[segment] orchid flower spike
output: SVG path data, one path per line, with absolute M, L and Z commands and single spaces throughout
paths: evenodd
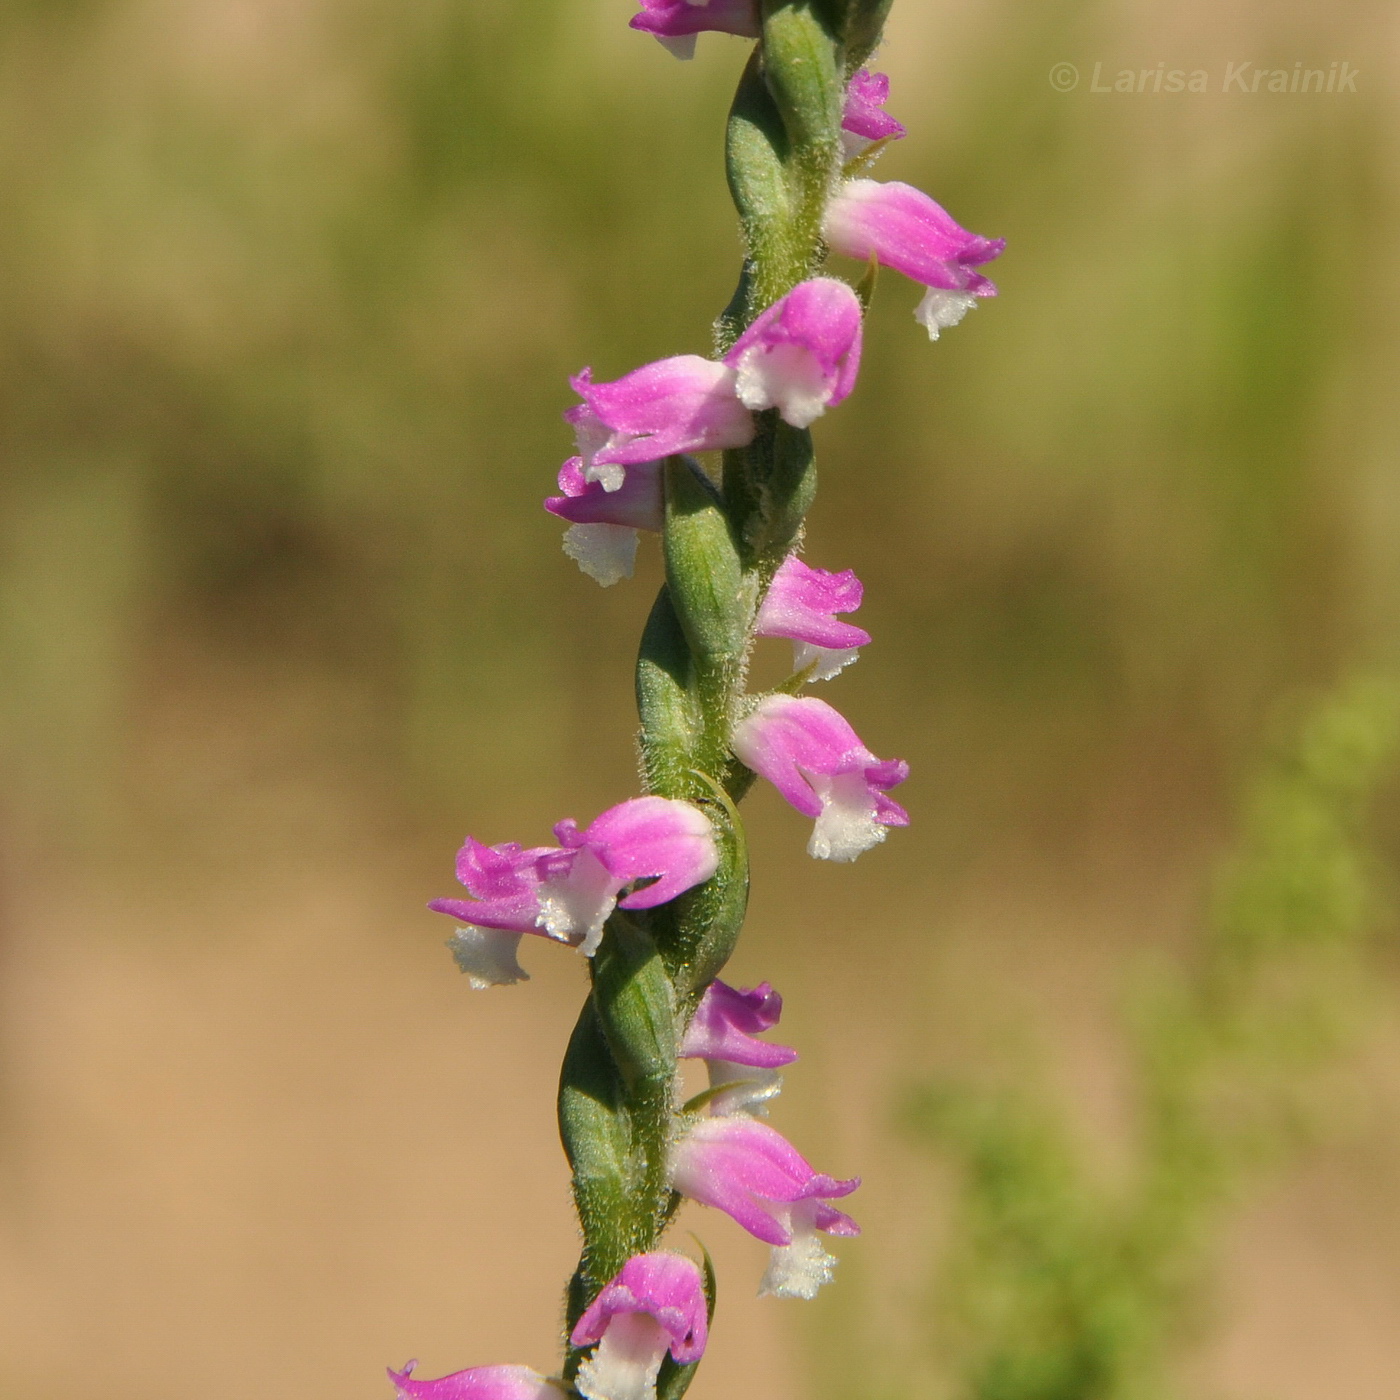
M 783 419 L 793 427 L 806 428 L 829 407 L 841 403 L 854 388 L 861 354 L 862 309 L 857 295 L 845 282 L 821 276 L 803 282 L 761 313 L 739 338 L 723 360 L 736 372 L 736 393 L 745 407 L 756 411 L 776 407 Z
M 921 191 L 904 183 L 856 179 L 846 181 L 826 206 L 822 235 L 833 250 L 864 262 L 875 256 L 878 262 L 924 284 L 928 290 L 914 314 L 935 341 L 941 330 L 956 325 L 979 298 L 996 295 L 996 285 L 974 269 L 998 257 L 1006 245 L 1003 239 L 987 239 L 964 230 L 941 206 Z
M 654 1252 L 631 1257 L 616 1276 L 600 1292 L 575 1325 L 569 1341 L 576 1349 L 598 1344 L 593 1354 L 581 1363 L 575 1385 L 585 1400 L 655 1400 L 657 1375 L 668 1351 L 675 1362 L 683 1366 L 699 1360 L 707 1344 L 708 1306 L 700 1267 L 688 1257 L 670 1252 Z
M 652 908 L 709 879 L 718 867 L 718 853 L 710 821 L 699 808 L 682 801 L 651 796 L 629 800 L 605 811 L 582 832 L 571 818 L 554 827 L 559 846 L 524 849 L 514 842 L 489 848 L 469 837 L 457 857 L 457 876 L 475 898 L 434 900 L 428 907 L 464 922 L 448 946 L 474 988 L 508 984 L 527 978 L 515 959 L 522 934 L 540 934 L 576 947 L 588 957 L 596 951 L 607 918 L 619 903 L 625 908 Z M 646 878 L 654 881 L 619 899 L 625 887 Z
M 629 27 L 652 34 L 679 59 L 693 59 L 697 34 L 706 31 L 718 31 L 755 39 L 761 32 L 757 0 L 641 0 L 642 12 L 632 18 Z
M 906 128 L 883 110 L 889 96 L 890 82 L 888 76 L 861 69 L 851 79 L 848 85 L 842 120 L 842 135 L 845 158 L 849 161 L 862 153 L 876 141 L 900 139 L 906 135 Z
M 582 570 L 605 588 L 633 575 L 639 530 L 659 532 L 665 522 L 661 461 L 642 462 L 625 468 L 622 483 L 614 490 L 606 490 L 601 482 L 584 478 L 582 457 L 574 457 L 565 462 L 557 478 L 562 495 L 545 499 L 545 509 L 571 523 L 562 545 L 566 554 L 577 562 Z
M 851 1194 L 859 1185 L 859 1177 L 841 1181 L 816 1172 L 773 1127 L 744 1115 L 701 1118 L 673 1147 L 670 1178 L 673 1188 L 688 1198 L 724 1211 L 748 1232 L 774 1247 L 759 1293 L 785 1297 L 811 1298 L 832 1277 L 835 1261 L 818 1240 L 818 1232 L 849 1236 L 861 1233 L 855 1221 L 825 1202 Z
M 756 636 L 789 638 L 793 644 L 794 670 L 800 672 L 811 666 L 810 680 L 828 680 L 858 659 L 859 648 L 870 643 L 871 635 L 857 626 L 837 620 L 836 614 L 857 611 L 863 599 L 863 586 L 852 570 L 836 573 L 810 567 L 795 555 L 790 555 L 778 569 L 758 611 L 755 628 Z
M 819 859 L 850 861 L 885 838 L 885 827 L 908 825 L 908 813 L 886 793 L 908 777 L 908 764 L 901 760 L 880 760 L 865 747 L 849 723 L 832 707 L 819 699 L 778 694 L 766 697 L 734 728 L 732 750 L 748 767 L 774 784 L 793 807 L 816 820 L 807 853 Z
M 585 402 L 566 411 L 563 417 L 574 427 L 583 482 L 599 481 L 607 492 L 618 492 L 624 485 L 627 467 L 681 453 L 748 446 L 756 433 L 752 416 L 735 395 L 734 374 L 727 365 L 694 355 L 680 355 L 647 364 L 615 381 L 595 385 L 587 368 L 571 379 L 571 385 Z
M 708 986 L 681 1041 L 678 1058 L 697 1058 L 705 1060 L 712 1090 L 722 1090 L 709 1099 L 708 1108 L 713 1115 L 746 1112 L 764 1116 L 767 1102 L 781 1091 L 780 1068 L 799 1058 L 796 1049 L 759 1040 L 757 1036 L 776 1026 L 782 1011 L 782 997 L 766 982 L 750 990 L 735 989 L 717 979 Z
M 409 1361 L 400 1373 L 389 1369 L 388 1374 L 396 1389 L 398 1400 L 563 1400 L 565 1389 L 559 1382 L 548 1379 L 528 1367 L 506 1365 L 484 1366 L 460 1371 L 436 1380 L 420 1381 L 412 1377 L 417 1361 Z

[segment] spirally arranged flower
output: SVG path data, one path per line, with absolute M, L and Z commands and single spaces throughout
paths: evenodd
M 690 1257 L 660 1251 L 633 1256 L 597 1295 L 572 1330 L 570 1341 L 576 1349 L 596 1345 L 592 1354 L 581 1363 L 575 1385 L 586 1400 L 655 1400 L 657 1375 L 667 1353 L 681 1366 L 700 1360 L 706 1346 L 708 1327 L 708 1307 L 701 1270 Z
M 834 708 L 819 699 L 778 694 L 766 697 L 734 728 L 732 751 L 754 772 L 768 779 L 794 808 L 816 820 L 807 850 L 814 858 L 848 862 L 885 838 L 886 827 L 908 825 L 908 812 L 886 794 L 908 777 L 909 768 L 903 760 L 880 760 L 864 746 L 852 727 Z
M 571 818 L 554 827 L 559 846 L 527 848 L 511 843 L 489 847 L 469 838 L 458 853 L 457 876 L 474 898 L 434 900 L 428 907 L 464 923 L 448 946 L 474 988 L 509 984 L 527 978 L 516 957 L 521 935 L 539 934 L 575 947 L 591 957 L 601 939 L 604 923 L 615 907 L 642 909 L 656 907 L 712 877 L 718 865 L 718 854 L 709 818 L 690 803 L 653 796 L 631 799 L 604 812 L 582 831 Z M 640 880 L 652 880 L 619 900 L 622 890 Z
M 842 118 L 843 146 L 846 158 L 850 160 L 863 153 L 876 141 L 900 139 L 907 134 L 905 127 L 883 110 L 889 96 L 890 82 L 888 76 L 862 69 L 853 75 L 848 85 Z
M 756 636 L 786 638 L 793 642 L 794 670 L 800 672 L 811 668 L 809 680 L 827 680 L 858 659 L 859 649 L 872 641 L 865 629 L 838 620 L 836 614 L 857 611 L 863 599 L 863 587 L 851 569 L 838 573 L 813 568 L 791 554 L 778 569 L 760 607 L 754 630 Z
M 757 0 L 641 0 L 642 12 L 632 18 L 629 27 L 652 34 L 679 59 L 691 59 L 694 54 L 697 34 L 708 31 L 724 32 L 743 37 L 757 38 L 761 31 Z
M 566 1390 L 560 1382 L 544 1377 L 527 1366 L 495 1365 L 470 1368 L 432 1381 L 422 1381 L 412 1378 L 417 1361 L 409 1361 L 399 1373 L 389 1369 L 388 1374 L 396 1389 L 398 1400 L 563 1400 Z
M 780 1068 L 798 1059 L 797 1050 L 756 1038 L 776 1026 L 782 1013 L 782 997 L 766 982 L 750 990 L 736 989 L 716 979 L 706 990 L 682 1040 L 677 1057 L 704 1060 L 712 1089 L 707 1106 L 712 1115 L 745 1112 L 764 1115 L 766 1103 L 781 1091 Z
M 786 1139 L 772 1127 L 744 1114 L 699 1118 L 673 1147 L 670 1168 L 671 1186 L 685 1197 L 724 1211 L 749 1233 L 772 1246 L 769 1265 L 759 1292 L 784 1297 L 810 1298 L 831 1279 L 836 1261 L 822 1246 L 818 1233 L 853 1236 L 861 1233 L 855 1221 L 826 1202 L 857 1190 L 859 1178 L 840 1180 L 816 1172 Z

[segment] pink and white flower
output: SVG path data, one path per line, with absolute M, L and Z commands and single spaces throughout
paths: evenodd
M 843 141 L 846 159 L 850 160 L 864 152 L 876 141 L 899 139 L 906 135 L 906 128 L 883 110 L 889 96 L 890 82 L 888 76 L 862 69 L 852 77 L 848 86 L 842 121 Z
M 712 1090 L 722 1089 L 708 1101 L 711 1114 L 746 1112 L 764 1116 L 766 1102 L 781 1092 L 780 1068 L 798 1059 L 797 1050 L 756 1038 L 776 1026 L 782 1011 L 782 998 L 767 981 L 750 990 L 736 989 L 716 979 L 706 990 L 681 1042 L 678 1057 L 705 1060 Z
M 816 820 L 807 851 L 816 858 L 847 862 L 885 839 L 885 827 L 908 825 L 908 813 L 886 793 L 908 777 L 908 764 L 901 760 L 880 760 L 865 747 L 849 723 L 832 707 L 819 699 L 778 694 L 766 697 L 734 728 L 732 750 L 748 767 L 774 784 L 793 807 Z
M 641 0 L 642 12 L 630 20 L 630 27 L 653 34 L 677 58 L 690 59 L 694 56 L 696 37 L 700 32 L 718 31 L 756 39 L 761 32 L 757 0 Z
M 810 1298 L 832 1277 L 835 1261 L 820 1243 L 818 1232 L 851 1236 L 861 1233 L 855 1221 L 826 1202 L 857 1190 L 859 1178 L 840 1180 L 818 1173 L 773 1127 L 742 1114 L 698 1119 L 673 1148 L 670 1175 L 673 1188 L 688 1198 L 724 1211 L 748 1232 L 774 1247 L 760 1292 L 778 1296 Z
M 581 1363 L 575 1385 L 586 1400 L 655 1400 L 657 1375 L 668 1351 L 677 1364 L 686 1365 L 699 1360 L 706 1346 L 708 1326 L 707 1302 L 701 1270 L 689 1257 L 669 1252 L 656 1252 L 633 1256 L 590 1304 L 574 1328 L 569 1341 L 576 1349 L 597 1344 L 595 1352 Z
M 794 427 L 806 428 L 829 407 L 841 403 L 854 388 L 861 354 L 862 311 L 857 295 L 845 282 L 821 276 L 803 282 L 759 315 L 738 339 L 723 361 L 735 370 L 737 397 L 748 408 L 756 411 L 777 407 L 782 418 Z
M 412 1377 L 417 1361 L 409 1361 L 400 1373 L 389 1369 L 388 1374 L 396 1389 L 398 1400 L 562 1400 L 566 1390 L 561 1383 L 548 1379 L 528 1367 L 505 1365 L 474 1367 L 432 1381 L 419 1381 Z
M 521 935 L 538 934 L 578 948 L 585 956 L 592 956 L 601 940 L 604 923 L 615 907 L 651 909 L 712 877 L 719 864 L 711 822 L 699 808 L 682 801 L 651 796 L 629 800 L 604 812 L 582 831 L 571 818 L 555 826 L 556 847 L 524 848 L 513 842 L 488 848 L 469 837 L 457 856 L 457 876 L 474 898 L 434 900 L 428 908 L 463 921 L 448 947 L 475 988 L 515 983 L 528 977 L 516 960 Z M 621 891 L 641 880 L 651 880 L 620 899 Z
M 1005 240 L 983 238 L 962 228 L 942 207 L 920 190 L 903 183 L 857 179 L 845 181 L 827 205 L 822 234 L 833 250 L 865 262 L 872 258 L 920 283 L 928 289 L 914 315 L 936 340 L 941 330 L 956 325 L 979 298 L 996 295 L 996 285 L 974 269 L 998 257 L 1005 247 Z
M 737 400 L 733 373 L 727 365 L 692 355 L 680 355 L 647 364 L 615 381 L 594 384 L 587 368 L 571 379 L 571 385 L 585 402 L 565 412 L 564 417 L 575 429 L 583 481 L 599 481 L 608 492 L 622 489 L 627 467 L 681 453 L 742 447 L 751 442 L 756 431 L 750 412 Z
M 755 626 L 756 636 L 789 638 L 793 643 L 794 670 L 800 672 L 811 666 L 810 680 L 828 680 L 859 658 L 859 648 L 870 643 L 871 637 L 864 629 L 838 620 L 836 614 L 856 611 L 863 601 L 863 586 L 852 570 L 837 573 L 810 567 L 795 555 L 790 555 L 778 569 L 760 607 Z
M 659 532 L 664 524 L 664 493 L 661 461 L 643 462 L 624 468 L 624 477 L 617 489 L 607 490 L 600 481 L 585 479 L 581 456 L 566 460 L 557 478 L 562 495 L 545 499 L 545 509 L 571 523 L 564 540 L 564 552 L 578 563 L 581 569 L 605 588 L 633 574 L 639 530 Z

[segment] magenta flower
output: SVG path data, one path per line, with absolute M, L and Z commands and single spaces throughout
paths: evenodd
M 632 18 L 629 25 L 635 29 L 653 34 L 668 50 L 681 59 L 691 59 L 694 54 L 696 37 L 700 32 L 718 31 L 756 39 L 761 32 L 757 0 L 641 0 L 642 12 Z
M 753 441 L 755 429 L 751 414 L 736 397 L 734 372 L 726 365 L 693 355 L 681 355 L 650 363 L 614 381 L 594 385 L 587 367 L 570 382 L 584 402 L 563 414 L 575 430 L 584 482 L 600 481 L 606 491 L 615 492 L 623 488 L 627 467 L 681 453 L 742 447 Z
M 776 1026 L 782 1011 L 782 997 L 766 982 L 748 991 L 736 989 L 718 980 L 709 985 L 686 1031 L 678 1053 L 679 1057 L 705 1060 L 712 1090 L 724 1089 L 709 1100 L 708 1107 L 712 1114 L 751 1112 L 763 1116 L 767 1102 L 781 1090 L 780 1068 L 799 1058 L 795 1049 L 770 1043 L 755 1038 Z
M 940 331 L 957 324 L 979 298 L 997 294 L 993 283 L 974 269 L 998 257 L 1005 247 L 1005 240 L 983 238 L 962 228 L 944 209 L 922 191 L 903 183 L 858 179 L 846 181 L 827 205 L 822 234 L 833 250 L 865 262 L 874 256 L 879 262 L 923 284 L 929 289 L 914 314 L 936 340 Z
M 890 82 L 888 76 L 861 69 L 852 77 L 848 86 L 842 121 L 844 149 L 847 161 L 859 155 L 875 141 L 901 138 L 906 135 L 906 128 L 883 110 L 889 95 Z
M 705 1349 L 708 1329 L 707 1302 L 700 1268 L 688 1257 L 669 1252 L 655 1252 L 631 1257 L 615 1278 L 603 1288 L 575 1325 L 569 1341 L 577 1348 L 598 1344 L 595 1352 L 580 1365 L 575 1387 L 588 1400 L 655 1400 L 657 1375 L 667 1351 L 682 1366 L 699 1360 Z
M 803 282 L 758 316 L 725 356 L 724 363 L 735 370 L 737 398 L 749 409 L 759 410 L 776 407 L 784 420 L 794 427 L 805 428 L 827 409 L 844 400 L 854 387 L 860 359 L 862 312 L 858 297 L 846 283 L 823 276 Z
M 411 1378 L 418 1362 L 410 1360 L 399 1373 L 389 1369 L 388 1374 L 396 1389 L 398 1400 L 562 1400 L 564 1388 L 557 1382 L 548 1379 L 528 1367 L 504 1365 L 476 1367 L 454 1373 L 436 1380 L 421 1381 Z
M 787 1297 L 812 1298 L 823 1283 L 830 1281 L 835 1262 L 817 1237 L 819 1231 L 838 1235 L 859 1235 L 859 1227 L 851 1218 L 827 1204 L 827 1199 L 844 1197 L 859 1187 L 859 1177 L 842 1181 L 817 1173 L 775 1129 L 745 1115 L 699 1118 L 672 1149 L 671 1183 L 684 1196 L 725 1212 L 751 1234 L 774 1247 L 760 1292 Z
M 489 848 L 469 838 L 458 854 L 457 876 L 475 898 L 434 900 L 428 907 L 465 923 L 448 946 L 474 987 L 509 984 L 526 978 L 515 957 L 522 934 L 540 934 L 578 948 L 587 957 L 596 952 L 605 921 L 619 903 L 625 908 L 652 908 L 713 876 L 719 861 L 710 821 L 701 810 L 686 802 L 651 796 L 629 800 L 605 811 L 582 832 L 571 818 L 554 827 L 559 846 L 524 849 L 513 842 Z M 619 900 L 622 890 L 640 880 L 651 881 Z
M 565 461 L 557 480 L 563 495 L 545 499 L 545 509 L 571 523 L 564 540 L 564 552 L 577 562 L 582 570 L 605 587 L 633 574 L 639 529 L 660 532 L 664 522 L 664 503 L 660 461 L 643 462 L 624 469 L 624 478 L 617 490 L 607 490 L 600 481 L 586 480 L 580 456 Z
M 857 611 L 863 599 L 863 586 L 852 570 L 836 573 L 810 567 L 793 554 L 778 569 L 758 612 L 754 634 L 758 636 L 787 638 L 793 641 L 794 669 L 799 672 L 812 666 L 811 680 L 828 680 L 859 658 L 859 648 L 871 642 L 870 634 L 857 626 L 837 620 L 836 614 Z
M 734 729 L 731 748 L 744 764 L 773 783 L 790 804 L 816 821 L 807 852 L 817 858 L 848 862 L 885 838 L 885 827 L 908 825 L 908 813 L 885 794 L 908 777 L 908 764 L 901 760 L 880 760 L 864 746 L 849 723 L 832 707 L 819 699 L 777 694 L 766 697 Z

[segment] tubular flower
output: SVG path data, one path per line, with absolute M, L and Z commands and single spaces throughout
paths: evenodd
M 644 462 L 625 468 L 622 483 L 614 490 L 606 490 L 600 481 L 586 480 L 581 456 L 566 460 L 557 478 L 562 495 L 545 499 L 545 509 L 571 523 L 564 540 L 564 552 L 578 563 L 581 569 L 605 588 L 633 574 L 639 529 L 660 532 L 665 518 L 660 460 Z
M 711 1097 L 708 1106 L 712 1115 L 747 1111 L 763 1116 L 765 1102 L 781 1091 L 780 1068 L 799 1058 L 796 1049 L 759 1040 L 755 1037 L 777 1026 L 782 1011 L 782 997 L 766 982 L 750 990 L 735 989 L 717 979 L 707 987 L 682 1040 L 678 1058 L 697 1058 L 705 1060 L 712 1090 L 724 1089 Z
M 432 1381 L 421 1381 L 411 1378 L 417 1362 L 409 1361 L 400 1373 L 389 1369 L 388 1374 L 396 1389 L 398 1400 L 563 1400 L 563 1387 L 527 1367 L 506 1365 L 474 1367 Z
M 849 1217 L 825 1202 L 846 1196 L 860 1186 L 859 1177 L 841 1181 L 816 1172 L 774 1128 L 744 1115 L 700 1118 L 672 1149 L 671 1185 L 684 1196 L 724 1211 L 748 1232 L 774 1247 L 760 1291 L 778 1296 L 810 1298 L 831 1278 L 835 1263 L 817 1237 L 818 1232 L 857 1236 L 860 1227 Z
M 941 330 L 956 325 L 979 298 L 996 295 L 996 285 L 974 269 L 998 257 L 1005 247 L 1005 240 L 983 238 L 962 228 L 944 209 L 922 191 L 903 183 L 858 179 L 846 181 L 827 205 L 822 234 L 833 250 L 865 262 L 872 257 L 929 288 L 914 315 L 936 340 Z
M 737 398 L 750 410 L 776 408 L 790 426 L 806 428 L 827 409 L 843 401 L 854 388 L 861 354 L 862 311 L 858 297 L 846 283 L 824 277 L 805 280 L 758 316 L 725 356 L 724 363 L 735 370 Z
M 887 75 L 861 69 L 852 77 L 848 86 L 842 120 L 843 142 L 846 160 L 850 160 L 864 152 L 874 141 L 899 139 L 906 135 L 906 128 L 883 110 L 889 95 L 890 81 Z
M 642 12 L 632 18 L 630 26 L 638 30 L 651 33 L 679 59 L 693 58 L 697 34 L 707 31 L 718 31 L 756 39 L 761 32 L 757 0 L 641 0 Z
M 604 1287 L 575 1325 L 569 1341 L 577 1348 L 598 1344 L 595 1352 L 580 1365 L 575 1387 L 588 1400 L 655 1400 L 657 1375 L 667 1351 L 682 1366 L 699 1360 L 705 1349 L 708 1325 L 707 1301 L 700 1269 L 689 1257 L 669 1252 L 657 1252 L 632 1256 L 613 1280 Z
M 880 760 L 863 745 L 851 726 L 834 708 L 819 699 L 778 694 L 766 697 L 734 730 L 731 748 L 744 764 L 773 783 L 790 804 L 816 821 L 807 852 L 816 858 L 847 862 L 884 839 L 886 826 L 907 826 L 909 814 L 886 793 L 908 777 L 908 765 L 902 760 Z
M 585 402 L 565 412 L 565 419 L 574 427 L 580 458 L 580 470 L 583 482 L 600 482 L 606 491 L 615 492 L 623 488 L 627 467 L 679 453 L 742 447 L 751 443 L 756 432 L 751 414 L 736 397 L 734 373 L 727 365 L 690 354 L 649 363 L 615 381 L 595 385 L 586 367 L 570 384 Z
M 828 680 L 858 659 L 859 648 L 870 643 L 871 635 L 857 626 L 837 620 L 836 614 L 857 611 L 863 599 L 863 586 L 852 570 L 836 573 L 810 567 L 794 554 L 787 558 L 776 573 L 756 617 L 755 635 L 787 638 L 793 641 L 794 669 L 799 672 L 811 666 L 810 680 Z
M 719 862 L 709 818 L 689 803 L 657 797 L 630 799 L 604 812 L 582 832 L 570 818 L 555 826 L 559 847 L 522 848 L 513 842 L 489 848 L 469 838 L 458 854 L 457 875 L 474 899 L 435 899 L 428 908 L 464 921 L 449 947 L 475 988 L 513 983 L 527 977 L 515 958 L 522 934 L 539 934 L 576 947 L 588 957 L 595 953 L 606 920 L 620 901 L 623 908 L 653 908 L 711 877 Z M 618 901 L 623 888 L 641 879 L 654 881 Z

